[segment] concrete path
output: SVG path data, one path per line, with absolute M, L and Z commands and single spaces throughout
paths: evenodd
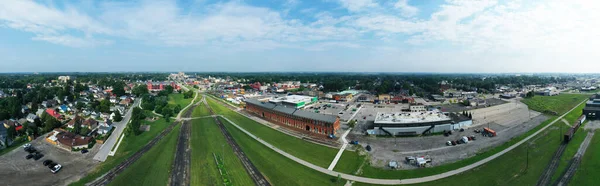
M 340 158 L 342 154 L 345 150 L 348 144 L 348 140 L 347 142 L 346 137 L 352 129 L 353 128 L 349 128 L 342 136 L 341 138 L 343 142 L 343 144 L 339 151 L 338 152 L 328 168 L 328 170 L 333 170 Z
M 580 105 L 586 102 L 584 101 L 570 110 L 547 125 L 524 139 L 501 151 L 491 156 L 467 166 L 443 173 L 419 178 L 401 179 L 381 179 L 362 177 L 338 172 L 323 168 L 296 157 L 276 147 L 257 137 L 251 133 L 240 127 L 237 124 L 225 117 L 222 117 L 229 122 L 235 127 L 257 141 L 278 153 L 302 165 L 325 174 L 336 177 L 339 175 L 344 179 L 354 181 L 371 184 L 393 185 L 406 184 L 413 184 L 429 182 L 445 178 L 459 174 L 480 166 L 501 156 L 528 141 L 561 119 Z
M 194 98 L 185 108 L 181 109 L 181 110 L 178 114 L 176 118 L 176 121 L 180 121 L 181 120 L 181 116 L 184 112 L 182 111 L 184 111 L 193 105 L 194 101 L 196 100 L 198 96 L 198 92 L 195 92 L 195 94 Z
M 348 122 L 352 120 L 360 111 L 363 107 L 363 105 L 361 105 L 354 113 L 349 119 Z
M 567 126 L 572 127 L 567 120 L 563 118 L 562 120 Z
M 114 122 L 113 125 L 115 128 L 113 132 L 105 142 L 100 148 L 98 152 L 94 157 L 93 159 L 99 161 L 104 162 L 115 144 L 123 132 L 127 124 L 131 118 L 131 114 L 134 107 L 139 107 L 140 103 L 141 103 L 141 99 L 137 100 L 135 100 L 133 106 L 129 108 L 127 112 L 123 118 L 122 121 L 118 122 Z

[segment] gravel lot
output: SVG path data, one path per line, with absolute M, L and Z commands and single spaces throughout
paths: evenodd
M 511 139 L 528 131 L 549 118 L 537 112 L 528 110 L 525 104 L 515 102 L 474 110 L 473 109 L 474 125 L 463 132 L 455 131 L 448 138 L 442 135 L 438 135 L 421 137 L 385 137 L 365 136 L 364 132 L 368 125 L 372 125 L 375 113 L 378 111 L 394 111 L 393 108 L 377 108 L 369 107 L 363 108 L 359 114 L 355 119 L 359 119 L 358 126 L 347 136 L 348 140 L 358 140 L 363 147 L 369 145 L 374 149 L 370 152 L 372 165 L 383 167 L 391 160 L 402 162 L 406 156 L 430 156 L 433 160 L 431 165 L 435 166 L 453 162 L 470 157 L 504 143 Z M 453 140 L 458 140 L 463 136 L 469 136 L 474 134 L 477 140 L 468 143 L 455 146 L 446 146 L 446 141 Z M 484 137 L 480 134 L 475 133 L 473 129 L 482 129 L 485 127 L 489 127 L 497 132 L 498 136 L 494 137 Z M 402 164 L 400 168 L 405 169 L 418 168 L 412 165 Z M 367 116 L 365 121 L 362 116 Z
M 20 147 L 4 155 L 0 159 L 0 171 L 1 185 L 25 185 L 29 186 L 40 185 L 65 185 L 78 180 L 95 167 L 95 165 L 98 163 L 92 160 L 93 156 L 97 151 L 101 145 L 97 144 L 86 155 L 79 152 L 69 152 L 59 148 L 44 141 L 44 137 L 39 137 L 30 143 L 45 156 L 36 161 L 32 159 L 26 161 L 25 157 L 28 153 Z M 42 161 L 49 159 L 62 165 L 62 169 L 57 174 L 52 174 L 49 168 L 43 166 Z

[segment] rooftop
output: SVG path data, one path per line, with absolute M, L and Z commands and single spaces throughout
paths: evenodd
M 447 120 L 451 120 L 450 117 L 437 110 L 433 111 L 419 112 L 398 112 L 388 113 L 378 112 L 375 119 L 375 123 L 392 123 L 396 124 L 411 123 L 421 123 L 441 121 Z
M 314 98 L 310 96 L 294 95 L 290 95 L 288 96 L 280 97 L 271 99 L 269 102 L 277 103 L 282 102 L 294 103 L 298 103 L 304 101 L 309 101 L 313 99 Z

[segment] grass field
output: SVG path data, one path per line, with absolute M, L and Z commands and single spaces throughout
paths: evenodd
M 179 105 L 180 105 L 182 109 L 186 107 L 193 99 L 193 96 L 192 98 L 184 99 L 184 98 L 183 94 L 177 94 L 173 93 L 175 94 L 169 94 L 168 99 L 169 97 L 168 104 L 172 106 Z
M 197 106 L 192 113 L 192 116 L 190 117 L 198 117 L 209 116 L 210 114 L 208 109 L 202 104 L 198 106 Z M 200 100 L 200 99 L 201 98 L 197 99 Z
M 78 181 L 69 185 L 77 185 L 82 186 L 85 184 L 94 180 L 98 177 L 104 174 L 117 165 L 133 154 L 138 151 L 152 139 L 165 129 L 170 123 L 167 123 L 164 119 L 160 119 L 153 122 L 144 121 L 144 124 L 148 124 L 151 126 L 151 130 L 143 133 L 137 136 L 133 135 L 125 137 L 122 141 L 118 150 L 114 156 L 108 156 L 105 162 L 100 164 L 91 172 L 87 176 L 83 178 Z
M 192 120 L 191 130 L 192 128 L 191 145 L 192 150 L 191 167 L 191 185 L 223 185 L 223 181 L 220 174 L 214 159 L 213 154 L 221 155 L 224 151 L 224 167 L 228 174 L 228 177 L 233 185 L 253 185 L 253 182 L 243 167 L 240 161 L 234 153 L 231 147 L 227 143 L 219 128 L 213 118 L 205 118 L 201 119 Z M 204 106 L 200 105 L 195 109 L 204 108 Z
M 566 112 L 585 99 L 588 99 L 590 95 L 576 94 L 562 94 L 555 96 L 535 96 L 532 98 L 523 99 L 522 102 L 528 105 L 530 109 L 544 113 L 549 113 L 554 112 L 559 113 L 556 115 L 561 115 Z
M 214 112 L 225 116 L 246 130 L 257 136 L 280 149 L 306 161 L 310 162 L 316 165 L 327 168 L 337 153 L 338 149 L 336 149 L 315 144 L 290 136 L 265 126 L 235 112 L 216 102 L 216 100 L 207 97 L 207 100 Z M 354 152 L 345 152 L 349 154 Z
M 117 176 L 114 180 L 111 181 L 109 185 L 127 185 L 162 186 L 167 185 L 174 158 L 176 148 L 181 125 L 176 125 L 173 130 L 160 141 L 151 149 L 143 155 L 143 156 Z
M 334 168 L 334 171 L 352 174 L 357 171 L 361 164 L 366 161 L 366 156 L 360 156 L 358 153 L 350 151 L 345 151 L 340 158 L 340 159 Z
M 584 155 L 581 161 L 581 163 L 576 173 L 573 178 L 569 184 L 570 185 L 578 186 L 579 185 L 600 185 L 600 179 L 598 173 L 600 169 L 600 153 L 600 134 L 596 133 L 592 139 L 589 146 Z M 598 132 L 598 130 L 595 131 Z
M 241 148 L 251 161 L 263 174 L 272 185 L 284 185 L 288 186 L 297 185 L 305 185 L 309 186 L 322 185 L 343 185 L 345 181 L 334 183 L 335 178 L 311 169 L 305 167 L 287 158 L 268 148 L 245 134 L 225 120 L 221 118 L 219 118 L 223 123 L 231 134 L 235 141 L 239 144 Z

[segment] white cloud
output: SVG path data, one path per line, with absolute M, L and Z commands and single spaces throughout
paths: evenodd
M 106 40 L 100 40 L 92 38 L 87 37 L 89 38 L 83 37 L 83 38 L 71 36 L 72 35 L 49 35 L 45 36 L 39 35 L 41 36 L 35 36 L 32 40 L 46 41 L 48 42 L 71 47 L 91 47 L 103 45 L 109 45 L 113 43 L 112 41 Z
M 345 8 L 352 12 L 364 11 L 365 9 L 370 8 L 378 7 L 378 4 L 372 0 L 339 0 L 339 3 Z
M 408 4 L 408 0 L 398 0 L 394 5 L 395 8 L 400 10 L 401 11 L 401 15 L 405 17 L 412 17 L 416 15 L 418 13 L 419 9 L 415 7 Z

